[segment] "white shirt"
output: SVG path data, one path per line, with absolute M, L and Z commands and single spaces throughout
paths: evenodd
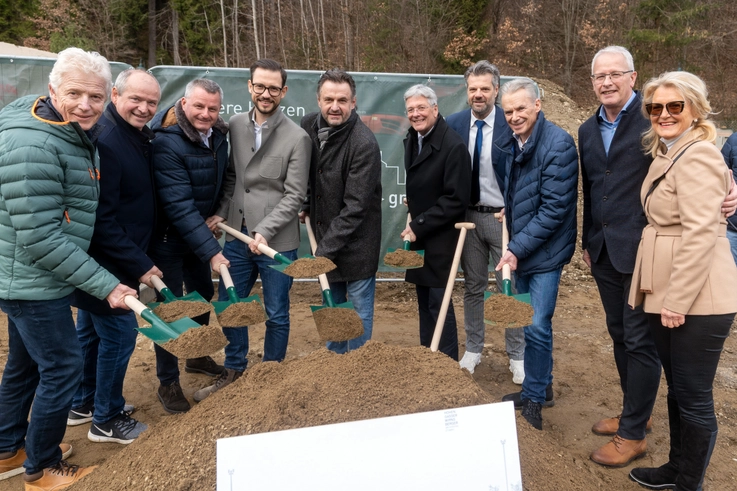
M 479 166 L 480 200 L 478 204 L 483 206 L 504 207 L 504 202 L 501 190 L 499 188 L 492 164 L 491 158 L 493 143 L 493 136 L 496 106 L 494 106 L 489 114 L 484 120 L 485 124 L 482 128 L 483 135 L 482 150 L 479 159 Z M 472 161 L 475 151 L 475 146 L 477 131 L 476 121 L 478 120 L 472 112 L 471 116 L 468 146 Z M 478 203 L 472 203 L 473 206 Z
M 255 111 L 251 118 L 254 125 L 255 138 L 254 145 L 254 151 L 258 151 L 262 143 L 262 130 L 268 127 L 268 120 L 262 124 L 258 124 L 255 119 Z
M 209 128 L 207 133 L 203 133 L 198 131 L 198 133 L 203 142 L 205 146 L 209 148 L 209 139 L 212 133 L 212 128 Z

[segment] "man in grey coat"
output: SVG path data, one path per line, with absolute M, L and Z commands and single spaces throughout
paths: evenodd
M 347 73 L 336 68 L 323 73 L 318 83 L 317 95 L 320 111 L 305 116 L 300 123 L 310 136 L 313 146 L 309 185 L 309 197 L 303 208 L 303 213 L 310 216 L 318 244 L 316 255 L 326 257 L 337 265 L 337 269 L 327 274 L 334 299 L 338 304 L 350 299 L 363 322 L 364 335 L 346 342 L 328 342 L 327 348 L 339 354 L 360 347 L 370 338 L 372 333 L 375 280 L 379 257 L 381 232 L 381 156 L 377 140 L 371 131 L 360 119 L 356 111 L 356 92 L 354 79 Z
M 258 251 L 258 244 L 264 244 L 278 251 L 285 257 L 295 261 L 300 240 L 298 214 L 306 195 L 311 146 L 309 137 L 298 125 L 287 118 L 278 106 L 287 92 L 287 73 L 277 61 L 261 58 L 250 67 L 251 76 L 248 86 L 254 108 L 247 113 L 234 116 L 230 121 L 230 158 L 224 182 L 224 194 L 216 215 L 206 220 L 212 231 L 217 231 L 216 224 L 224 219 L 233 227 L 253 236 L 254 240 L 249 246 L 229 236 L 222 252 L 230 262 L 230 271 L 239 297 L 244 298 L 248 296 L 258 276 L 261 276 L 265 309 L 267 314 L 263 361 L 282 361 L 286 354 L 290 327 L 289 308 L 289 294 L 292 284 L 292 278 L 270 267 L 279 263 Z M 225 370 L 211 385 L 196 392 L 193 399 L 200 401 L 238 378 L 246 369 L 249 346 L 247 326 L 223 330 L 230 343 L 225 349 Z M 219 297 L 221 301 L 229 299 L 222 281 L 219 287 Z

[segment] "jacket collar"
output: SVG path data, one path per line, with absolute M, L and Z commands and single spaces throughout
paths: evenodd
M 353 109 L 347 121 L 339 126 L 330 129 L 327 142 L 331 144 L 339 143 L 345 140 L 350 133 L 352 128 L 356 123 L 359 117 L 355 109 Z M 324 119 L 321 112 L 318 112 L 314 127 L 315 135 L 318 135 L 320 129 L 329 128 L 328 124 Z
M 194 143 L 201 144 L 202 140 L 197 129 L 190 123 L 186 116 L 182 107 L 180 98 L 175 105 L 166 110 L 160 119 L 160 125 L 163 130 L 177 124 L 181 130 L 188 139 Z M 228 125 L 219 115 L 218 118 L 212 130 L 218 130 L 222 135 L 226 135 L 228 131 Z
M 141 131 L 131 125 L 121 117 L 112 101 L 107 107 L 104 114 L 107 122 L 104 126 L 117 127 L 124 131 L 136 140 L 136 141 L 147 142 L 155 138 L 155 134 L 148 126 L 144 126 Z

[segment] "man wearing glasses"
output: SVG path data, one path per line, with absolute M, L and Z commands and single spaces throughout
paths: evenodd
M 641 307 L 629 309 L 627 301 L 636 254 L 642 230 L 647 223 L 640 203 L 640 189 L 652 159 L 641 150 L 641 135 L 651 125 L 641 112 L 641 96 L 633 90 L 637 76 L 631 55 L 624 47 L 610 46 L 599 51 L 593 58 L 591 80 L 601 107 L 579 128 L 579 140 L 584 202 L 582 247 L 584 260 L 590 268 L 597 284 L 606 316 L 607 327 L 613 342 L 614 355 L 623 394 L 623 405 L 621 414 L 598 421 L 591 429 L 596 434 L 614 436 L 611 441 L 591 454 L 591 459 L 599 464 L 616 467 L 623 466 L 646 453 L 645 433 L 652 427 L 651 413 L 657 393 L 661 372 L 659 360 L 646 317 Z
M 287 73 L 277 61 L 262 58 L 251 66 L 248 87 L 254 105 L 250 112 L 232 117 L 229 122 L 231 150 L 223 188 L 224 192 L 218 212 L 207 221 L 212 231 L 217 232 L 216 224 L 224 219 L 232 226 L 253 237 L 254 241 L 249 245 L 228 236 L 222 253 L 230 262 L 230 271 L 239 297 L 244 298 L 248 296 L 259 274 L 262 281 L 264 304 L 267 315 L 263 361 L 281 361 L 285 358 L 290 330 L 289 300 L 292 278 L 270 267 L 279 263 L 258 251 L 258 245 L 263 244 L 275 249 L 288 259 L 295 261 L 300 240 L 298 213 L 306 194 L 311 145 L 308 134 L 280 111 L 280 102 L 287 93 Z M 248 326 L 223 329 L 230 343 L 225 349 L 225 372 L 209 386 L 195 392 L 194 399 L 198 402 L 238 378 L 247 368 L 247 356 L 249 349 Z M 219 288 L 219 300 L 228 300 L 226 288 L 221 281 Z

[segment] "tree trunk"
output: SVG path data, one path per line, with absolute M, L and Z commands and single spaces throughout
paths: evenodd
M 256 53 L 256 59 L 261 59 L 260 52 L 260 45 L 258 35 L 258 18 L 256 8 L 256 0 L 251 0 L 252 6 L 252 16 L 254 36 L 254 41 Z
M 156 18 L 156 0 L 148 0 L 148 69 L 156 65 Z
M 172 47 L 173 61 L 175 65 L 182 65 L 179 49 L 179 13 L 171 6 L 172 22 Z
M 227 69 L 228 65 L 227 38 L 226 26 L 224 4 L 224 0 L 220 0 L 221 14 L 221 20 L 223 39 L 223 59 L 224 65 Z

